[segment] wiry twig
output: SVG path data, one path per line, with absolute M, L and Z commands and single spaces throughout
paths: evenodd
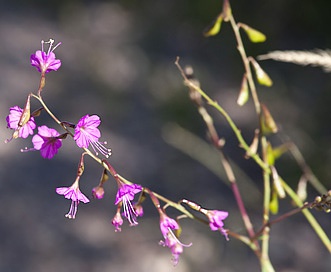
M 264 60 L 271 59 L 278 61 L 287 62 L 296 64 L 304 66 L 310 65 L 316 67 L 320 67 L 326 72 L 331 72 L 331 50 L 323 50 L 317 49 L 313 51 L 273 51 L 267 54 L 256 57 L 260 60 Z

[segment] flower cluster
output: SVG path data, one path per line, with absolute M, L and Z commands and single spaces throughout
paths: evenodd
M 118 186 L 114 204 L 117 208 L 116 212 L 111 222 L 117 232 L 121 231 L 123 220 L 122 216 L 128 220 L 130 226 L 137 226 L 138 222 L 137 218 L 144 216 L 144 210 L 142 204 L 148 194 L 160 215 L 160 229 L 164 239 L 159 244 L 169 248 L 173 256 L 173 264 L 177 264 L 184 247 L 188 247 L 193 244 L 182 244 L 178 239 L 180 227 L 177 221 L 169 217 L 161 207 L 158 199 L 152 191 L 137 184 L 132 183 L 119 176 L 107 160 L 98 158 L 99 154 L 107 158 L 111 155 L 111 149 L 106 147 L 107 142 L 100 142 L 101 134 L 99 128 L 101 121 L 98 115 L 91 115 L 87 114 L 81 117 L 76 124 L 59 121 L 50 111 L 44 102 L 41 93 L 46 81 L 45 77 L 47 73 L 58 70 L 61 66 L 61 60 L 57 59 L 54 51 L 61 43 L 53 46 L 55 40 L 51 39 L 47 42 L 41 41 L 42 48 L 30 56 L 30 63 L 34 67 L 41 73 L 40 83 L 37 95 L 30 93 L 27 98 L 24 109 L 17 106 L 9 108 L 9 114 L 6 118 L 8 128 L 14 131 L 11 138 L 5 141 L 8 143 L 13 139 L 21 138 L 25 139 L 32 135 L 32 148 L 26 148 L 21 150 L 22 152 L 35 151 L 39 151 L 42 157 L 46 159 L 52 159 L 59 151 L 62 146 L 65 139 L 71 137 L 75 142 L 77 146 L 83 150 L 78 166 L 76 178 L 70 187 L 59 187 L 55 190 L 57 194 L 62 195 L 67 199 L 72 200 L 68 213 L 64 216 L 70 219 L 76 218 L 79 203 L 90 203 L 89 199 L 80 189 L 80 180 L 83 174 L 85 168 L 84 163 L 84 156 L 88 154 L 101 164 L 104 169 L 99 184 L 92 189 L 92 196 L 96 199 L 101 199 L 105 196 L 104 183 L 109 179 L 108 172 L 114 177 Z M 211 230 L 219 230 L 228 240 L 228 235 L 224 228 L 223 220 L 229 215 L 225 211 L 207 210 L 201 208 L 199 211 L 208 217 Z M 43 110 L 47 112 L 50 117 L 64 130 L 62 133 L 43 124 L 37 126 L 37 118 Z M 30 101 L 31 97 L 37 99 L 43 107 L 31 113 L 30 110 Z M 133 202 L 135 197 L 139 192 L 140 196 L 137 202 Z M 192 207 L 200 207 L 193 203 L 186 201 Z M 45 44 L 49 45 L 47 52 L 43 49 Z M 93 151 L 89 150 L 90 146 Z

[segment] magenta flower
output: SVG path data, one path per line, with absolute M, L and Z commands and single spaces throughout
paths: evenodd
M 115 203 L 115 205 L 117 205 L 121 202 L 122 202 L 124 213 L 124 215 L 128 220 L 131 226 L 137 225 L 138 223 L 136 219 L 138 215 L 133 206 L 131 202 L 134 198 L 135 194 L 140 193 L 138 192 L 142 191 L 142 187 L 140 185 L 134 184 L 129 185 L 127 184 L 119 183 L 119 188 L 117 192 Z
M 93 188 L 92 190 L 92 194 L 95 199 L 102 199 L 104 196 L 104 190 L 103 186 L 99 186 L 101 185 L 98 186 Z
M 80 119 L 75 128 L 75 132 L 74 139 L 79 148 L 88 148 L 90 144 L 91 146 L 94 151 L 98 156 L 98 151 L 103 155 L 108 158 L 111 154 L 111 149 L 106 148 L 104 145 L 107 142 L 103 143 L 99 142 L 99 138 L 101 137 L 101 133 L 97 127 L 100 125 L 101 121 L 99 117 L 100 116 L 95 115 L 89 116 L 90 115 L 85 115 Z
M 29 121 L 26 122 L 20 129 L 18 125 L 23 112 L 23 111 L 24 110 L 17 106 L 15 106 L 10 108 L 10 113 L 6 118 L 7 123 L 7 127 L 11 129 L 16 130 L 18 129 L 18 135 L 16 136 L 23 138 L 27 138 L 28 136 L 33 134 L 33 130 L 36 128 L 35 120 L 34 122 L 34 117 L 30 117 Z M 7 140 L 7 142 L 9 141 L 11 140 Z
M 179 256 L 183 251 L 183 247 L 189 247 L 193 244 L 191 243 L 187 245 L 186 245 L 180 242 L 174 233 L 173 230 L 177 230 L 180 228 L 177 222 L 173 219 L 169 217 L 164 213 L 162 211 L 160 218 L 160 229 L 162 234 L 164 238 L 164 241 L 160 241 L 160 245 L 169 247 L 171 251 L 173 256 L 172 260 L 174 265 L 178 265 L 177 264 L 179 260 Z
M 89 199 L 80 191 L 79 186 L 79 180 L 80 176 L 78 176 L 75 181 L 72 185 L 71 187 L 62 187 L 56 188 L 56 193 L 61 194 L 59 195 L 64 195 L 65 198 L 73 200 L 72 201 L 69 212 L 65 215 L 65 216 L 70 219 L 75 219 L 79 202 L 88 203 Z
M 123 220 L 119 210 L 118 210 L 113 219 L 112 218 L 112 223 L 115 227 L 115 232 L 121 232 L 121 227 L 123 223 Z
M 224 211 L 216 210 L 207 210 L 205 214 L 208 217 L 209 221 L 209 225 L 212 231 L 216 231 L 218 230 L 225 236 L 226 240 L 229 240 L 228 235 L 226 231 L 223 227 L 224 225 L 223 220 L 225 220 L 228 216 L 228 212 Z
M 54 41 L 55 40 L 51 39 L 47 42 L 41 41 L 42 46 L 42 50 L 39 50 L 35 52 L 37 53 L 31 55 L 30 58 L 31 65 L 37 68 L 37 70 L 43 74 L 47 73 L 51 71 L 56 71 L 60 68 L 61 64 L 61 62 L 58 58 L 57 60 L 54 52 L 53 51 L 62 43 L 59 43 L 55 46 L 52 48 Z M 47 54 L 44 50 L 44 43 L 48 43 L 49 44 L 49 48 L 47 52 Z
M 32 139 L 32 142 L 35 148 L 31 150 L 40 150 L 41 154 L 43 158 L 51 159 L 54 155 L 58 153 L 58 149 L 62 146 L 62 139 L 59 139 L 60 134 L 54 129 L 48 128 L 48 127 L 44 125 L 45 126 L 38 127 L 38 134 L 34 135 Z

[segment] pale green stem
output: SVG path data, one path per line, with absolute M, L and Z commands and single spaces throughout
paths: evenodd
M 267 171 L 263 171 L 264 191 L 263 212 L 263 223 L 266 224 L 269 222 L 269 218 L 270 212 L 269 208 L 271 191 L 270 180 L 270 175 Z M 262 238 L 262 252 L 261 259 L 262 271 L 273 271 L 269 269 L 267 269 L 268 266 L 272 267 L 270 263 L 269 256 L 269 247 L 270 229 L 269 227 L 265 227 L 263 231 Z M 267 141 L 265 137 L 266 136 L 261 136 L 261 143 L 263 155 L 264 162 L 267 163 L 267 156 L 266 152 L 267 148 Z M 266 266 L 266 268 L 263 267 Z
M 312 227 L 323 243 L 329 252 L 331 253 L 331 243 L 328 237 L 320 225 L 308 209 L 303 209 L 302 212 Z M 300 207 L 304 205 L 295 192 L 288 186 L 286 182 L 282 181 L 282 184 L 286 192 L 292 199 L 298 207 Z
M 224 117 L 225 118 L 235 134 L 241 147 L 245 150 L 250 157 L 255 160 L 256 163 L 265 171 L 270 172 L 268 165 L 264 163 L 258 154 L 253 153 L 252 154 L 249 146 L 243 138 L 240 130 L 239 129 L 225 110 L 215 101 L 210 98 L 202 89 L 187 78 L 182 68 L 179 63 L 179 59 L 178 57 L 175 63 L 179 70 L 180 70 L 181 74 L 184 79 L 184 84 L 191 88 L 192 88 L 201 94 L 201 95 L 207 102 L 210 105 L 220 112 Z
M 237 48 L 241 56 L 244 66 L 246 73 L 247 78 L 250 89 L 253 99 L 257 115 L 259 116 L 261 111 L 261 107 L 252 75 L 252 73 L 250 67 L 250 63 L 246 54 L 240 33 L 239 28 L 232 15 L 232 13 L 230 17 L 230 22 L 234 32 L 237 43 Z

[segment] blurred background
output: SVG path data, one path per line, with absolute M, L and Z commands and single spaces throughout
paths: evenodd
M 55 53 L 63 61 L 59 71 L 48 74 L 43 96 L 47 104 L 60 119 L 75 123 L 85 114 L 97 114 L 101 116 L 102 140 L 107 140 L 113 151 L 110 161 L 121 175 L 176 201 L 185 197 L 211 209 L 222 209 L 231 212 L 224 226 L 238 233 L 246 234 L 231 191 L 222 175 L 217 153 L 206 142 L 206 129 L 194 106 L 189 100 L 179 72 L 174 64 L 176 56 L 180 56 L 182 65 L 192 65 L 203 89 L 229 112 L 249 143 L 253 137 L 257 122 L 252 101 L 241 108 L 235 104 L 244 72 L 230 25 L 223 23 L 220 35 L 205 39 L 201 33 L 221 11 L 222 1 L 175 0 L 161 1 L 144 0 L 138 1 L 52 1 L 14 1 L 0 1 L 0 90 L 1 140 L 10 139 L 12 131 L 7 130 L 5 119 L 11 106 L 18 105 L 23 107 L 28 93 L 38 88 L 39 74 L 29 63 L 29 55 L 40 49 L 40 41 L 52 38 L 63 43 Z M 70 139 L 66 140 L 56 156 L 51 160 L 44 160 L 38 152 L 21 153 L 19 149 L 32 146 L 30 139 L 20 139 L 1 145 L 0 186 L 0 272 L 79 271 L 84 272 L 119 271 L 193 271 L 259 271 L 259 263 L 249 248 L 234 239 L 227 242 L 220 234 L 197 222 L 182 220 L 182 243 L 193 243 L 192 247 L 185 249 L 176 268 L 172 267 L 170 250 L 157 245 L 161 237 L 158 216 L 150 201 L 146 201 L 144 218 L 139 218 L 139 226 L 132 228 L 125 221 L 121 233 L 115 233 L 111 221 L 117 207 L 113 205 L 117 188 L 113 182 L 107 182 L 105 199 L 96 201 L 91 198 L 91 190 L 98 183 L 102 170 L 92 159 L 86 158 L 84 174 L 81 179 L 81 190 L 92 199 L 88 205 L 80 204 L 76 220 L 65 219 L 71 202 L 55 193 L 55 187 L 70 186 L 74 180 L 81 152 Z M 311 168 L 326 188 L 330 188 L 331 143 L 329 117 L 331 113 L 331 77 L 318 68 L 305 67 L 265 60 L 261 64 L 275 82 L 271 88 L 258 87 L 260 98 L 269 108 L 283 133 L 295 141 Z M 330 13 L 331 2 L 326 0 L 255 1 L 231 1 L 232 9 L 236 20 L 258 29 L 268 36 L 264 44 L 251 44 L 243 32 L 243 38 L 248 55 L 255 56 L 275 50 L 301 50 L 326 49 L 331 47 Z M 330 255 L 302 215 L 298 215 L 271 227 L 270 257 L 277 271 L 331 271 Z M 210 109 L 220 136 L 226 139 L 225 151 L 235 164 L 238 181 L 256 230 L 261 226 L 262 202 L 262 173 L 252 161 L 243 159 L 244 154 L 224 119 L 215 110 Z M 302 172 L 290 155 L 286 154 L 277 164 L 277 168 L 284 179 L 295 189 Z M 330 237 L 330 215 L 312 211 Z M 280 214 L 293 208 L 289 199 L 281 201 Z M 36 122 L 54 127 L 52 121 L 44 113 Z M 308 201 L 312 201 L 318 193 L 309 186 Z M 176 211 L 168 209 L 169 216 L 177 216 Z M 39 108 L 37 101 L 32 102 L 32 109 Z M 176 146 L 186 149 L 183 153 Z

